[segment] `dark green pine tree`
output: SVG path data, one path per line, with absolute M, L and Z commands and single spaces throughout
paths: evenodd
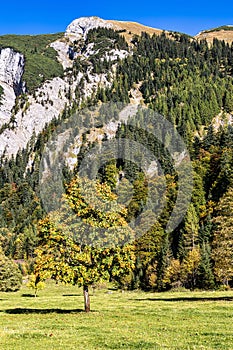
M 198 277 L 197 284 L 199 288 L 208 290 L 209 289 L 214 288 L 215 285 L 214 280 L 213 271 L 212 273 L 211 255 L 210 257 L 211 252 L 210 245 L 207 243 L 203 243 L 201 247 L 200 254 L 201 252 L 201 259 L 198 271 Z

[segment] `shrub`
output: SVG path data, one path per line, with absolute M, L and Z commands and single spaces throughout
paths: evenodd
M 16 263 L 12 260 L 8 258 L 0 251 L 0 291 L 3 292 L 13 292 L 19 290 L 21 286 L 22 282 L 22 275 Z

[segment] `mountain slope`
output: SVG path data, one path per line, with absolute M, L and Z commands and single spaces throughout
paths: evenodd
M 37 134 L 44 128 L 45 124 L 58 117 L 63 111 L 66 106 L 71 106 L 76 97 L 76 91 L 81 81 L 83 94 L 82 97 L 83 100 L 92 94 L 98 87 L 102 85 L 107 87 L 110 82 L 106 78 L 110 79 L 111 72 L 99 74 L 92 71 L 92 65 L 89 61 L 90 57 L 94 58 L 97 53 L 97 61 L 100 60 L 99 49 L 93 50 L 93 43 L 85 42 L 89 31 L 95 28 L 106 28 L 114 26 L 102 20 L 94 18 L 85 18 L 74 21 L 67 29 L 65 35 L 59 34 L 55 36 L 41 36 L 29 37 L 30 40 L 23 36 L 18 39 L 14 36 L 0 38 L 0 46 L 6 47 L 8 42 L 13 49 L 3 49 L 1 51 L 8 50 L 13 56 L 15 48 L 24 53 L 23 57 L 27 63 L 22 65 L 21 74 L 21 79 L 25 78 L 26 82 L 27 94 L 19 96 L 16 100 L 16 95 L 12 89 L 11 93 L 11 97 L 6 98 L 11 102 L 6 112 L 6 102 L 1 106 L 0 119 L 1 122 L 0 149 L 1 154 L 5 149 L 8 154 L 16 154 L 19 148 L 24 148 L 34 132 Z M 119 58 L 123 58 L 128 54 L 126 50 L 115 49 L 113 45 L 111 50 L 108 50 L 104 53 L 105 59 L 115 62 Z M 15 71 L 10 66 L 10 60 L 1 59 L 0 62 L 3 71 Z M 58 58 L 64 69 L 71 68 L 62 73 L 60 69 L 56 72 L 52 70 L 53 65 L 59 67 L 56 61 L 56 50 Z M 87 67 L 83 70 L 77 71 L 77 66 L 79 62 Z M 0 77 L 0 83 L 7 93 L 4 78 Z M 47 59 L 50 60 L 50 67 L 47 71 Z M 53 37 L 56 41 L 52 42 Z M 105 53 L 108 52 L 108 58 Z M 51 79 L 54 74 L 55 78 Z
M 116 29 L 126 31 L 122 33 L 129 42 L 133 35 L 141 35 L 142 32 L 145 32 L 151 35 L 156 34 L 156 35 L 160 35 L 163 31 L 163 30 L 150 27 L 146 26 L 136 22 L 119 21 L 113 20 L 106 21 L 112 24 L 113 24 Z
M 111 82 L 113 74 L 113 67 L 119 59 L 123 59 L 129 55 L 131 50 L 121 38 L 122 35 L 129 43 L 134 35 L 139 35 L 143 32 L 160 35 L 163 31 L 132 22 L 106 21 L 96 17 L 85 17 L 73 21 L 67 28 L 65 32 L 51 35 L 24 36 L 8 35 L 0 37 L 0 49 L 2 46 L 2 55 L 0 59 L 0 70 L 13 72 L 13 79 L 18 79 L 16 92 L 16 85 L 9 85 L 0 73 L 0 83 L 4 90 L 3 101 L 0 110 L 0 153 L 5 150 L 7 154 L 16 154 L 19 148 L 24 148 L 34 132 L 38 134 L 46 124 L 61 114 L 66 106 L 70 107 L 76 98 L 76 92 L 80 83 L 82 84 L 82 99 L 89 97 L 100 87 L 108 87 Z M 20 79 L 17 78 L 16 68 L 11 67 L 10 58 L 6 59 L 3 56 L 7 49 L 12 56 L 20 55 L 22 63 L 17 64 L 20 71 Z M 103 32 L 98 38 L 88 38 L 88 33 L 97 28 L 112 30 L 112 34 Z M 100 65 L 100 60 L 104 60 L 107 70 L 101 73 L 96 67 Z M 77 71 L 77 66 L 81 64 L 87 67 Z M 103 41 L 106 41 L 105 48 L 103 52 Z M 113 31 L 119 32 L 114 37 Z M 117 40 L 117 45 L 111 42 Z M 110 35 L 108 39 L 103 36 Z
M 231 44 L 233 41 L 233 26 L 229 26 L 222 26 L 220 27 L 202 31 L 194 37 L 198 40 L 207 40 L 208 43 L 212 43 L 214 39 L 215 38 L 219 40 L 223 40 L 227 43 Z

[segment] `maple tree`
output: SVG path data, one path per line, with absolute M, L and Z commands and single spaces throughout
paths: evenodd
M 135 258 L 134 249 L 132 242 L 134 232 L 128 225 L 125 218 L 127 211 L 116 203 L 116 195 L 112 193 L 109 185 L 76 177 L 68 186 L 66 195 L 61 210 L 53 212 L 40 222 L 38 229 L 39 246 L 36 251 L 37 256 L 36 261 L 35 274 L 39 277 L 37 281 L 49 278 L 83 287 L 85 311 L 90 312 L 90 300 L 88 286 L 92 285 L 100 280 L 117 280 L 124 276 L 129 274 L 134 267 Z M 115 211 L 106 208 L 111 207 L 111 201 Z

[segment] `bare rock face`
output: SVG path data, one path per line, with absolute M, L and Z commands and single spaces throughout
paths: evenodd
M 6 83 L 9 86 L 13 88 L 17 95 L 20 91 L 22 86 L 21 81 L 24 70 L 24 62 L 25 64 L 24 56 L 10 48 L 6 48 L 1 50 L 0 55 L 0 82 Z
M 8 155 L 15 155 L 20 148 L 23 149 L 27 144 L 33 133 L 38 134 L 45 126 L 45 124 L 50 122 L 53 118 L 57 118 L 62 111 L 64 110 L 65 106 L 69 106 L 73 99 L 75 99 L 75 90 L 78 84 L 83 77 L 83 73 L 79 73 L 75 80 L 71 83 L 66 80 L 68 79 L 54 78 L 53 80 L 46 82 L 35 92 L 34 96 L 28 94 L 27 108 L 20 109 L 18 113 L 15 116 L 15 126 L 13 130 L 9 129 L 4 130 L 0 136 L 0 156 L 5 150 Z M 107 80 L 105 74 L 93 74 L 95 75 L 88 74 L 88 82 L 84 81 L 84 93 L 83 98 L 91 96 L 92 92 L 97 90 L 99 84 L 107 86 L 110 84 Z M 67 91 L 70 90 L 72 98 L 70 102 L 67 96 Z
M 16 154 L 19 148 L 24 148 L 34 132 L 37 134 L 43 129 L 46 123 L 51 121 L 54 117 L 57 118 L 59 114 L 64 108 L 67 101 L 65 95 L 65 91 L 70 86 L 60 78 L 54 78 L 54 79 L 43 84 L 43 86 L 36 91 L 34 96 L 28 94 L 28 105 L 27 109 L 23 108 L 15 115 L 15 129 L 6 129 L 0 136 L 0 155 L 5 149 L 8 154 Z
M 104 28 L 114 28 L 113 24 L 100 18 L 96 17 L 81 17 L 81 18 L 74 20 L 67 28 L 64 36 L 68 36 L 72 41 L 72 36 L 74 40 L 76 40 L 82 38 L 86 39 L 86 36 L 88 32 L 92 29 L 101 27 Z
M 3 88 L 3 95 L 1 99 L 0 110 L 0 128 L 4 123 L 8 123 L 11 117 L 11 112 L 13 107 L 15 103 L 16 96 L 22 91 L 23 84 L 22 83 L 22 77 L 24 70 L 24 62 L 25 64 L 24 56 L 10 48 L 7 48 L 0 50 L 0 84 Z
M 0 84 L 3 89 L 3 96 L 1 96 L 0 107 L 0 129 L 5 123 L 9 123 L 11 117 L 11 113 L 13 106 L 14 108 L 16 96 L 15 95 L 14 89 L 7 84 L 5 83 L 0 82 Z
M 68 43 L 63 41 L 63 39 L 58 39 L 58 40 L 50 44 L 50 46 L 56 50 L 58 54 L 58 59 L 59 61 L 62 65 L 64 70 L 73 66 L 73 62 L 69 57 L 69 53 L 70 47 Z

